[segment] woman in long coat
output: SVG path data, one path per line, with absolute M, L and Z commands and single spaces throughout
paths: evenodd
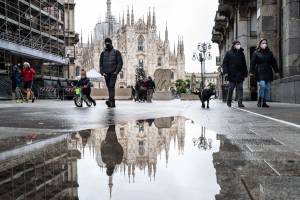
M 273 70 L 275 71 L 277 77 L 279 76 L 279 72 L 276 59 L 275 59 L 273 54 L 269 48 L 268 43 L 266 39 L 261 39 L 258 44 L 257 48 L 252 57 L 251 62 L 251 67 L 250 69 L 251 75 L 255 75 L 259 86 L 259 97 L 257 106 L 260 107 L 269 107 L 266 102 L 271 100 L 271 83 L 274 79 Z

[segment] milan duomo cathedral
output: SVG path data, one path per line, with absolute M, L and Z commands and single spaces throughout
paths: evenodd
M 99 21 L 95 26 L 94 30 L 90 37 L 87 44 L 85 44 L 81 41 L 76 50 L 77 56 L 77 64 L 76 73 L 80 71 L 81 68 L 88 70 L 95 68 L 99 71 L 99 61 L 100 55 L 104 47 L 104 38 L 109 37 L 112 39 L 114 47 L 122 53 L 124 64 L 123 69 L 119 75 L 117 87 L 122 88 L 128 87 L 135 84 L 135 73 L 136 67 L 142 67 L 145 71 L 147 76 L 151 76 L 154 77 L 154 74 L 157 69 L 168 69 L 172 71 L 172 83 L 178 79 L 185 79 L 185 58 L 183 37 L 178 38 L 177 48 L 174 43 L 174 49 L 171 50 L 168 34 L 168 30 L 167 25 L 165 30 L 164 39 L 162 39 L 157 29 L 155 10 L 147 12 L 147 19 L 141 18 L 136 21 L 133 7 L 131 11 L 127 10 L 127 16 L 123 13 L 122 19 L 116 20 L 111 11 L 111 0 L 107 0 L 107 9 L 106 18 L 104 22 Z

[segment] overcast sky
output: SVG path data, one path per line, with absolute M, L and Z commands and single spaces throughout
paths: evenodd
M 193 53 L 196 49 L 198 42 L 211 42 L 211 34 L 214 23 L 214 19 L 218 4 L 218 0 L 112 0 L 112 14 L 118 18 L 119 14 L 122 16 L 123 11 L 127 11 L 127 6 L 134 6 L 135 20 L 144 16 L 146 20 L 147 11 L 151 8 L 155 7 L 158 29 L 161 33 L 161 36 L 164 37 L 164 33 L 166 22 L 168 22 L 169 38 L 173 50 L 173 43 L 178 41 L 178 36 L 183 36 L 185 44 L 186 64 L 186 72 L 200 72 L 200 64 L 191 60 Z M 75 0 L 76 5 L 75 10 L 75 16 L 76 30 L 79 34 L 83 30 L 83 40 L 87 42 L 88 35 L 90 35 L 96 23 L 101 19 L 105 19 L 106 7 L 106 0 Z M 215 62 L 215 57 L 213 57 L 212 61 L 206 63 L 206 72 L 216 71 Z M 213 44 L 213 55 L 216 56 L 218 54 L 217 45 Z

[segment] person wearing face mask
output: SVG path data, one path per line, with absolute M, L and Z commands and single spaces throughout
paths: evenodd
M 232 48 L 225 55 L 222 66 L 225 79 L 225 80 L 229 81 L 229 87 L 227 99 L 227 103 L 228 107 L 232 107 L 232 97 L 234 89 L 236 88 L 236 93 L 238 101 L 238 107 L 245 107 L 242 102 L 243 100 L 243 82 L 246 77 L 247 77 L 248 73 L 246 61 L 243 48 L 241 48 L 241 43 L 238 41 L 234 41 L 232 44 Z
M 273 80 L 273 70 L 275 71 L 276 75 L 276 77 L 279 77 L 279 72 L 276 59 L 275 59 L 273 54 L 269 48 L 268 47 L 268 43 L 266 39 L 261 39 L 258 44 L 256 51 L 253 54 L 251 61 L 250 75 L 255 75 L 257 81 L 259 86 L 259 97 L 257 106 L 260 107 L 269 107 L 266 102 L 271 100 L 271 83 Z
M 109 99 L 105 102 L 109 109 L 110 108 L 114 108 L 115 106 L 115 86 L 117 79 L 117 77 L 123 66 L 123 62 L 121 52 L 113 48 L 112 41 L 110 38 L 106 38 L 105 41 L 105 48 L 100 57 L 100 74 L 104 76 L 108 90 L 109 95 Z

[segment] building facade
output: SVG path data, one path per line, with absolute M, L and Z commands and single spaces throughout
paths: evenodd
M 27 61 L 36 69 L 38 76 L 43 77 L 43 76 L 68 78 L 68 61 L 66 53 L 66 47 L 74 46 L 77 40 L 74 28 L 74 0 L 59 0 L 47 1 L 37 0 L 33 1 L 27 0 L 5 0 L 0 2 L 0 76 L 0 98 L 7 98 L 11 95 L 10 81 L 8 77 L 13 65 Z
M 215 23 L 212 34 L 212 41 L 219 45 L 220 55 L 221 61 L 226 53 L 231 47 L 232 40 L 239 40 L 245 50 L 246 60 L 249 69 L 250 66 L 250 60 L 253 53 L 260 38 L 267 38 L 269 46 L 277 60 L 281 73 L 281 79 L 274 81 L 272 95 L 274 101 L 288 102 L 293 103 L 300 103 L 300 94 L 297 89 L 300 85 L 300 35 L 298 34 L 300 25 L 300 0 L 291 1 L 285 0 L 251 0 L 247 1 L 237 0 L 219 0 L 219 6 L 215 18 Z M 257 96 L 257 84 L 255 78 L 248 78 L 245 82 L 244 86 L 246 99 L 256 100 Z
M 104 41 L 105 37 L 112 37 L 114 47 L 122 53 L 124 64 L 123 69 L 119 75 L 118 87 L 128 87 L 135 84 L 135 71 L 137 66 L 143 67 L 147 75 L 153 77 L 157 69 L 168 69 L 172 71 L 172 77 L 174 81 L 179 78 L 183 79 L 185 76 L 185 59 L 183 38 L 179 38 L 177 46 L 171 51 L 171 48 L 168 35 L 168 30 L 167 25 L 165 31 L 163 40 L 158 33 L 156 22 L 155 10 L 147 12 L 147 19 L 141 19 L 135 20 L 133 7 L 131 11 L 127 10 L 127 17 L 123 16 L 117 23 L 111 12 L 111 1 L 107 0 L 107 12 L 105 22 L 99 22 L 95 27 L 93 36 L 90 37 L 88 44 L 81 43 L 78 47 L 77 53 L 79 58 L 77 63 L 80 68 L 88 69 L 95 68 L 99 71 L 99 61 L 100 55 L 104 47 Z

